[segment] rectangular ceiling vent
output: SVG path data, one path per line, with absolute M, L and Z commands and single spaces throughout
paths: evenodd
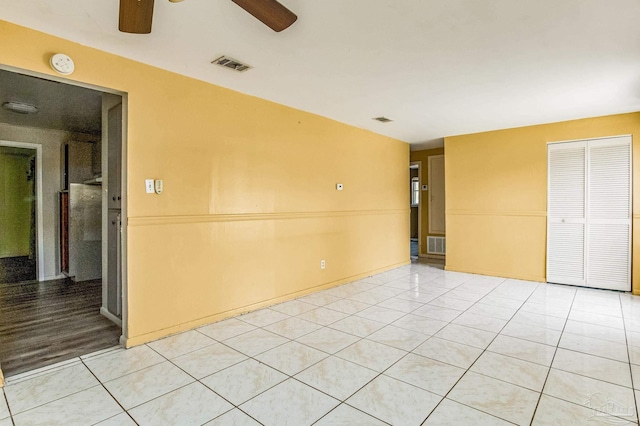
M 234 59 L 227 56 L 222 56 L 212 61 L 212 63 L 223 67 L 231 69 L 238 72 L 243 72 L 252 68 L 251 66 Z
M 381 117 L 376 117 L 372 119 L 383 123 L 388 123 L 393 121 L 393 120 L 383 116 L 379 116 Z

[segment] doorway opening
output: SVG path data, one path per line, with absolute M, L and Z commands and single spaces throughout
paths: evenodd
M 123 168 L 126 127 L 126 94 L 20 70 L 0 67 L 0 190 L 0 289 L 0 372 L 10 380 L 15 375 L 118 345 L 126 331 L 126 307 L 123 288 L 126 283 L 123 263 L 126 232 L 121 226 L 125 202 Z M 19 105 L 17 109 L 6 104 Z
M 37 264 L 36 223 L 37 199 L 36 168 L 41 166 L 36 164 L 38 150 L 35 145 L 31 146 L 24 144 L 11 144 L 0 142 L 0 236 L 0 282 L 13 283 L 33 280 L 37 279 Z
M 412 162 L 410 165 L 410 245 L 410 256 L 412 261 L 416 261 L 419 256 L 421 244 L 420 245 L 421 225 L 421 201 L 420 197 L 421 181 L 421 162 Z

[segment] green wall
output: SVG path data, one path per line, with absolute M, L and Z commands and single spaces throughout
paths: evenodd
M 9 147 L 0 147 L 0 257 L 25 256 L 30 254 L 31 213 L 32 211 L 34 179 L 28 181 L 27 176 L 29 171 L 31 158 L 35 157 L 35 150 Z

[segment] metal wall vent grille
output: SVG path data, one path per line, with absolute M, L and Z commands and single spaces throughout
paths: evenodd
M 437 237 L 427 236 L 427 254 L 437 254 L 446 255 L 446 242 L 445 237 Z
M 234 59 L 227 56 L 222 56 L 212 61 L 212 64 L 218 65 L 238 72 L 243 72 L 252 68 L 252 67 L 239 61 Z

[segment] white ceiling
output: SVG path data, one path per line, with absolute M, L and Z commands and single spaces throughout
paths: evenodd
M 0 18 L 209 82 L 314 113 L 411 143 L 413 149 L 439 145 L 444 136 L 640 110 L 640 0 L 280 0 L 300 17 L 292 27 L 276 34 L 229 0 L 187 0 L 181 3 L 156 0 L 154 26 L 152 35 L 132 35 L 117 32 L 118 0 L 0 0 Z M 243 74 L 209 65 L 211 61 L 224 53 L 256 67 Z M 396 120 L 384 125 L 370 118 L 383 115 Z

